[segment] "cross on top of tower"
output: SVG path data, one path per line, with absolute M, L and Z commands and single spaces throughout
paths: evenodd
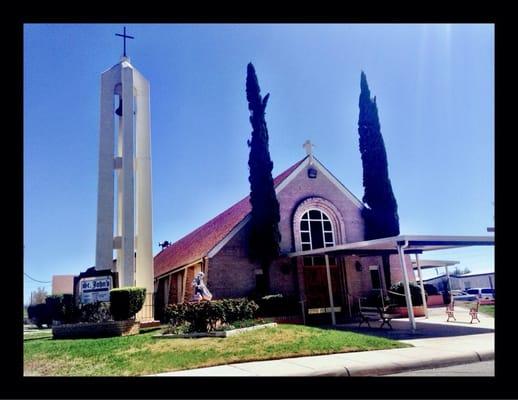
M 124 47 L 124 51 L 123 56 L 126 57 L 126 38 L 133 39 L 135 38 L 132 36 L 126 35 L 126 28 L 124 25 L 124 32 L 123 34 L 119 34 L 117 33 L 114 35 L 118 36 L 123 37 Z
M 311 142 L 308 138 L 303 145 L 304 149 L 305 148 L 307 155 L 313 156 L 313 147 L 315 147 L 315 145 L 311 143 Z

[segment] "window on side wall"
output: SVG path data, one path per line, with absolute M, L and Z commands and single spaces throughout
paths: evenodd
M 381 284 L 379 272 L 379 267 L 377 266 L 369 266 L 370 274 L 371 275 L 372 287 L 374 289 L 381 289 Z

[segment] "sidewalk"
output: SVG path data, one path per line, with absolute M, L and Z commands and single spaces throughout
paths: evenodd
M 411 370 L 433 368 L 491 360 L 494 360 L 494 319 L 481 314 L 481 323 L 472 325 L 464 321 L 449 323 L 444 322 L 444 308 L 436 311 L 432 310 L 429 319 L 417 318 L 417 331 L 413 335 L 408 328 L 408 319 L 393 321 L 394 330 L 364 329 L 363 333 L 384 335 L 388 337 L 398 335 L 403 338 L 399 341 L 415 346 L 408 348 L 334 354 L 232 364 L 158 374 L 152 376 L 346 376 L 369 376 L 392 374 Z M 336 327 L 340 329 L 355 330 L 357 323 Z

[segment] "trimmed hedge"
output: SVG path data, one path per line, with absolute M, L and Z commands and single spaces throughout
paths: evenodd
M 242 298 L 243 299 L 229 299 L 210 301 L 204 301 L 197 303 L 170 304 L 165 308 L 164 313 L 166 321 L 174 328 L 182 326 L 188 331 L 193 332 L 209 332 L 215 329 L 218 323 L 226 324 L 230 324 L 236 321 L 248 320 L 255 318 L 258 306 L 254 301 Z
M 145 288 L 131 287 L 124 287 L 110 290 L 110 310 L 114 320 L 117 321 L 126 320 L 135 317 L 136 313 L 140 311 L 143 306 L 145 300 L 146 290 Z
M 427 295 L 438 295 L 439 293 L 438 289 L 433 285 L 431 284 L 423 284 L 425 291 Z
M 66 294 L 62 295 L 53 295 L 47 296 L 44 303 L 28 306 L 28 316 L 31 321 L 41 328 L 43 324 L 51 326 L 53 321 L 63 322 L 67 323 L 75 321 L 78 317 L 78 311 L 74 304 L 73 294 Z
M 406 298 L 404 295 L 404 287 L 402 282 L 397 282 L 399 283 L 394 284 L 390 287 L 390 291 L 398 293 L 403 295 L 396 295 L 389 292 L 388 294 L 393 305 L 405 307 L 406 305 Z M 420 287 L 414 282 L 409 282 L 410 293 L 413 306 L 422 306 L 423 304 Z
M 77 320 L 72 322 L 96 323 L 107 322 L 113 320 L 112 316 L 110 312 L 110 304 L 107 302 L 96 302 L 92 303 L 86 304 L 81 305 L 78 310 L 78 314 Z
M 65 323 L 69 323 L 75 321 L 78 317 L 78 310 L 74 303 L 74 298 L 72 294 L 65 294 L 61 295 L 52 295 L 47 297 L 45 301 L 46 306 L 49 317 L 52 321 L 59 321 Z
M 43 324 L 44 324 L 50 327 L 52 323 L 52 320 L 48 311 L 48 306 L 44 303 L 40 303 L 42 304 L 30 305 L 27 310 L 28 317 L 38 328 L 42 328 Z

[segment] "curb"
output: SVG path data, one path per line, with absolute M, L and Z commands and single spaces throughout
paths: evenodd
M 487 351 L 483 352 L 471 352 L 452 357 L 447 357 L 430 360 L 418 360 L 406 362 L 390 362 L 374 366 L 360 367 L 351 367 L 335 368 L 327 370 L 321 370 L 303 374 L 291 375 L 294 376 L 326 376 L 345 377 L 368 376 L 380 376 L 415 370 L 431 369 L 487 361 L 494 360 L 494 351 Z
M 424 370 L 458 365 L 475 363 L 483 361 L 489 361 L 494 359 L 494 351 L 484 351 L 478 352 L 471 351 L 451 356 L 440 356 L 433 359 L 421 359 L 405 361 L 377 363 L 376 365 L 360 366 L 346 365 L 350 363 L 345 362 L 343 366 L 336 366 L 334 367 L 296 373 L 289 373 L 282 376 L 301 377 L 346 377 L 369 376 L 380 376 L 393 374 L 415 370 Z M 150 376 L 168 376 L 167 373 L 161 374 L 147 375 Z M 227 367 L 239 368 L 231 364 Z M 276 375 L 263 375 L 265 376 L 278 376 Z M 200 375 L 203 376 L 214 376 L 212 375 Z M 227 375 L 231 377 L 237 375 Z

